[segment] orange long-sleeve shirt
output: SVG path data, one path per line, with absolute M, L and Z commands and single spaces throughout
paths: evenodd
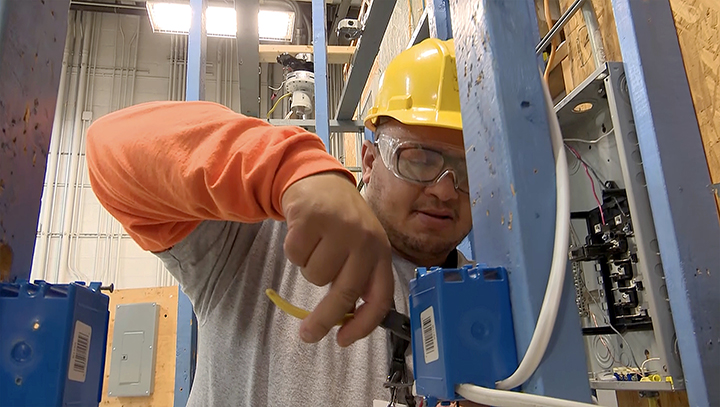
M 204 220 L 226 220 L 249 223 L 271 218 L 282 219 L 281 198 L 285 190 L 295 181 L 320 172 L 342 171 L 353 184 L 356 180 L 338 161 L 327 153 L 324 145 L 318 136 L 296 127 L 275 127 L 261 120 L 244 116 L 218 104 L 207 102 L 151 102 L 116 111 L 99 119 L 88 129 L 86 154 L 92 188 L 101 203 L 124 227 L 131 236 L 143 249 L 158 252 L 173 246 L 188 235 Z

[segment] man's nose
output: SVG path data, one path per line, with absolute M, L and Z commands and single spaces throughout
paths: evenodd
M 448 201 L 459 198 L 458 192 L 455 186 L 456 182 L 456 175 L 453 171 L 449 171 L 444 172 L 436 182 L 430 185 L 425 188 L 426 193 L 436 196 L 440 201 Z

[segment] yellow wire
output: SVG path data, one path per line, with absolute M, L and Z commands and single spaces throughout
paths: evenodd
M 287 93 L 278 98 L 273 106 L 268 112 L 266 116 L 267 119 L 269 119 L 271 114 L 273 113 L 279 104 L 280 101 L 289 96 L 293 94 L 291 93 Z
M 310 313 L 310 311 L 297 307 L 287 301 L 281 297 L 272 289 L 266 289 L 265 293 L 272 302 L 279 308 L 286 313 L 292 316 L 297 318 L 302 319 L 306 318 Z M 340 321 L 335 325 L 341 325 L 353 318 L 353 314 L 349 313 Z

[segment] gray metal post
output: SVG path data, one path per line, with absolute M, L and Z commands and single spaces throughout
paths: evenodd
M 237 34 L 237 42 L 239 82 L 240 112 L 246 116 L 259 117 L 260 113 L 260 99 L 259 44 L 258 20 L 259 4 L 258 0 L 235 0 L 235 7 L 238 25 Z

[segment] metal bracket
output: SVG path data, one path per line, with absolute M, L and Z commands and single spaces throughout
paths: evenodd
M 347 40 L 354 40 L 359 38 L 363 35 L 364 28 L 357 19 L 346 18 L 340 21 L 338 25 L 337 32 L 337 36 L 345 38 Z

